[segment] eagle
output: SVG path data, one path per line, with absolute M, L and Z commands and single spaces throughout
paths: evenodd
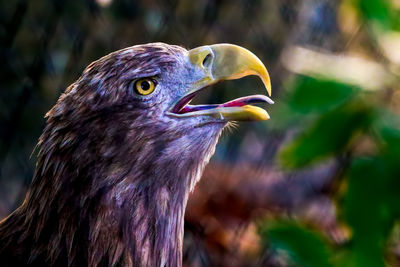
M 109 54 L 87 66 L 76 82 L 69 86 L 46 115 L 46 124 L 37 146 L 37 161 L 33 180 L 21 206 L 0 222 L 0 266 L 182 266 L 184 215 L 188 198 L 213 153 L 222 130 L 233 121 L 252 121 L 269 119 L 268 112 L 252 103 L 274 103 L 265 95 L 246 96 L 221 104 L 190 105 L 191 100 L 203 89 L 218 82 L 253 75 L 259 75 L 270 96 L 271 90 L 270 79 L 266 68 L 258 57 L 245 48 L 230 44 L 214 44 L 187 50 L 179 46 L 162 43 L 152 43 L 129 47 Z

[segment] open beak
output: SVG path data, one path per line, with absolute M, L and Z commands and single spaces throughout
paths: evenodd
M 268 97 L 264 95 L 255 95 L 239 98 L 222 104 L 208 105 L 189 105 L 189 103 L 196 95 L 203 88 L 223 80 L 228 80 L 237 79 L 251 75 L 256 75 L 260 77 L 269 95 L 271 95 L 271 87 L 270 78 L 266 68 L 259 58 L 245 48 L 236 45 L 228 44 L 214 44 L 216 45 L 202 46 L 188 51 L 188 59 L 194 68 L 198 68 L 204 73 L 203 77 L 193 84 L 186 95 L 179 99 L 177 103 L 169 110 L 169 114 L 180 117 L 199 116 L 209 116 L 218 118 L 228 121 L 242 121 L 265 120 L 269 120 L 269 114 L 264 109 L 249 104 L 266 102 L 273 105 L 273 101 Z

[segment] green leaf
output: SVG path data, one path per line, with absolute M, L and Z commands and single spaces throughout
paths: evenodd
M 382 173 L 383 180 L 386 184 L 386 195 L 389 207 L 394 216 L 400 217 L 400 181 L 399 177 L 400 169 L 400 118 L 396 115 L 384 110 L 374 121 L 374 128 L 377 135 L 377 140 L 379 145 L 380 155 L 386 171 L 384 175 Z
M 378 23 L 378 25 L 384 29 L 389 30 L 393 30 L 398 29 L 400 25 L 399 14 L 398 10 L 395 10 L 390 0 L 358 0 L 357 3 L 360 10 L 365 19 Z
M 400 117 L 385 110 L 381 110 L 381 111 L 374 121 L 374 128 L 378 138 L 378 142 L 381 146 L 381 150 L 386 154 L 390 160 L 395 160 L 397 164 L 400 159 Z
M 303 225 L 294 222 L 284 221 L 276 221 L 278 222 L 268 223 L 259 229 L 266 246 L 270 245 L 275 250 L 282 250 L 286 251 L 294 262 L 298 263 L 302 266 L 318 267 L 331 266 L 329 259 L 331 259 L 332 253 L 325 239 L 315 231 L 308 229 Z
M 351 167 L 348 177 L 348 191 L 346 195 L 344 204 L 347 221 L 353 231 L 352 250 L 352 260 L 355 264 L 349 266 L 385 266 L 383 257 L 384 249 L 384 243 L 390 231 L 393 224 L 393 216 L 389 204 L 390 200 L 387 194 L 390 187 L 390 180 L 384 160 L 378 157 L 364 158 L 355 160 Z
M 293 93 L 288 101 L 291 108 L 296 111 L 303 113 L 314 112 L 324 112 L 336 107 L 351 99 L 356 93 L 360 91 L 358 88 L 333 81 L 317 79 L 311 77 L 301 76 L 294 81 L 293 89 Z
M 365 129 L 370 123 L 372 116 L 371 110 L 361 104 L 354 104 L 348 105 L 332 111 L 321 116 L 314 125 L 307 129 L 294 140 L 282 146 L 278 156 L 282 166 L 289 168 L 296 168 L 305 166 L 316 162 L 331 155 L 340 153 L 348 144 L 352 138 L 357 132 Z

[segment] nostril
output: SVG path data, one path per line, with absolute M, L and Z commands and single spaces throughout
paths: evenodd
M 205 67 L 209 67 L 211 65 L 212 61 L 212 54 L 210 53 L 208 53 L 203 60 L 202 64 L 204 68 Z

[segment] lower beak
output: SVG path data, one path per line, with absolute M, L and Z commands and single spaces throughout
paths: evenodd
M 188 104 L 198 91 L 207 86 L 225 80 L 231 80 L 240 78 L 251 75 L 256 75 L 260 77 L 269 95 L 271 95 L 271 87 L 270 78 L 267 69 L 258 57 L 248 50 L 240 46 L 229 44 L 214 44 L 216 45 L 202 46 L 188 51 L 188 58 L 193 67 L 199 69 L 204 73 L 203 78 L 197 81 L 192 87 L 187 94 L 178 101 L 170 111 L 169 113 L 179 117 L 198 116 L 210 116 L 219 118 L 227 121 L 236 120 L 265 120 L 269 119 L 268 113 L 264 109 L 248 104 L 259 102 L 266 102 L 271 104 L 274 102 L 266 96 L 262 95 L 249 96 L 236 99 L 220 105 L 190 105 Z

